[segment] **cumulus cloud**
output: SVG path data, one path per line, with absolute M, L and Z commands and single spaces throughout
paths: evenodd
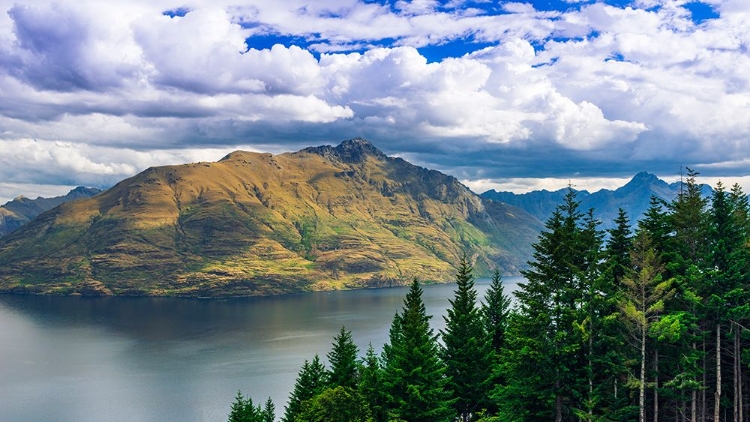
M 750 6 L 743 0 L 705 0 L 720 17 L 697 22 L 683 0 L 640 0 L 625 8 L 603 2 L 569 1 L 552 10 L 540 10 L 525 2 L 430 1 L 366 2 L 355 0 L 265 2 L 193 1 L 186 5 L 169 0 L 133 0 L 104 5 L 94 1 L 38 1 L 31 5 L 0 0 L 0 110 L 0 182 L 78 185 L 105 186 L 150 166 L 204 157 L 220 157 L 232 149 L 253 148 L 278 152 L 316 143 L 332 143 L 363 135 L 387 152 L 456 175 L 473 187 L 524 177 L 592 180 L 607 176 L 619 180 L 641 170 L 665 173 L 676 172 L 681 164 L 690 165 L 713 176 L 745 174 L 750 134 Z M 427 60 L 429 49 L 449 49 L 458 45 L 458 51 L 437 60 Z M 259 40 L 284 40 L 283 44 L 260 46 Z

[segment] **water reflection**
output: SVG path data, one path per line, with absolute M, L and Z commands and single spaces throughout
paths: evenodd
M 152 298 L 87 298 L 0 296 L 0 420 L 27 421 L 162 421 L 166 420 L 205 421 L 225 420 L 233 397 L 239 388 L 259 402 L 271 396 L 280 415 L 301 363 L 318 352 L 323 358 L 329 350 L 333 337 L 344 324 L 352 333 L 363 355 L 369 342 L 379 351 L 386 341 L 392 317 L 402 306 L 406 288 L 317 293 L 276 297 L 214 300 Z M 436 331 L 445 325 L 442 316 L 454 289 L 454 285 L 425 286 L 424 300 Z M 480 280 L 476 285 L 481 298 L 486 290 L 488 280 Z M 508 289 L 513 290 L 518 278 L 506 278 Z

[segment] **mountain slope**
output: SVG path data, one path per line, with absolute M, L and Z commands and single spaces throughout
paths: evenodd
M 20 196 L 0 207 L 0 236 L 3 236 L 13 231 L 26 224 L 40 214 L 61 204 L 75 199 L 88 198 L 102 192 L 100 189 L 83 187 L 79 186 L 63 196 L 48 198 L 39 197 L 35 199 L 30 199 L 23 196 Z
M 531 254 L 530 246 L 542 224 L 520 209 L 481 199 L 452 177 L 384 155 L 367 141 L 355 138 L 336 147 L 324 146 L 278 155 L 235 151 L 218 162 L 151 168 L 90 199 L 65 204 L 39 216 L 35 221 L 0 240 L 0 290 L 17 292 L 212 296 L 251 295 L 385 285 L 407 282 L 411 277 L 440 281 L 453 279 L 453 266 L 464 250 L 475 260 L 478 271 L 486 271 L 498 265 L 506 272 L 515 274 Z
M 645 172 L 639 172 L 627 184 L 613 191 L 605 189 L 592 193 L 585 191 L 577 191 L 577 199 L 581 202 L 580 209 L 585 212 L 593 207 L 595 217 L 602 221 L 602 228 L 606 229 L 614 227 L 613 221 L 617 216 L 619 208 L 623 208 L 627 213 L 633 224 L 642 217 L 649 206 L 651 197 L 654 196 L 669 202 L 676 198 L 680 190 L 680 182 L 669 184 L 652 174 Z M 523 194 L 515 194 L 511 192 L 499 192 L 492 190 L 480 194 L 484 198 L 504 202 L 523 209 L 542 221 L 546 221 L 563 198 L 568 189 L 562 189 L 557 191 L 551 192 L 544 190 L 531 192 Z M 702 185 L 703 194 L 708 197 L 713 190 L 707 185 Z

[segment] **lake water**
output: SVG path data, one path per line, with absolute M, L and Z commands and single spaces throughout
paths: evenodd
M 237 389 L 261 403 L 271 396 L 275 404 L 277 417 L 281 415 L 302 362 L 318 353 L 324 361 L 334 337 L 343 325 L 350 330 L 363 356 L 369 342 L 380 353 L 385 342 L 393 315 L 401 310 L 407 288 L 395 288 L 315 293 L 274 297 L 215 300 L 160 298 L 98 298 L 15 296 L 0 295 L 0 421 L 129 421 L 225 421 Z M 443 315 L 455 288 L 454 284 L 424 286 L 424 300 L 435 331 L 444 327 Z M 521 277 L 505 277 L 505 292 L 513 292 Z M 477 281 L 478 296 L 483 298 L 490 280 L 481 279 Z

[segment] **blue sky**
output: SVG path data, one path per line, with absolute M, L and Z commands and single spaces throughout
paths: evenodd
M 0 129 L 0 203 L 21 193 L 28 196 L 58 194 L 76 185 L 107 187 L 150 166 L 217 159 L 236 148 L 277 153 L 364 136 L 385 152 L 454 175 L 478 193 L 490 188 L 520 191 L 561 187 L 571 182 L 582 188 L 616 187 L 642 169 L 673 180 L 684 165 L 699 170 L 707 183 L 737 181 L 750 188 L 750 2 L 743 0 L 470 1 L 466 0 L 365 1 L 351 0 L 284 1 L 130 0 L 113 3 L 90 0 L 0 0 Z

